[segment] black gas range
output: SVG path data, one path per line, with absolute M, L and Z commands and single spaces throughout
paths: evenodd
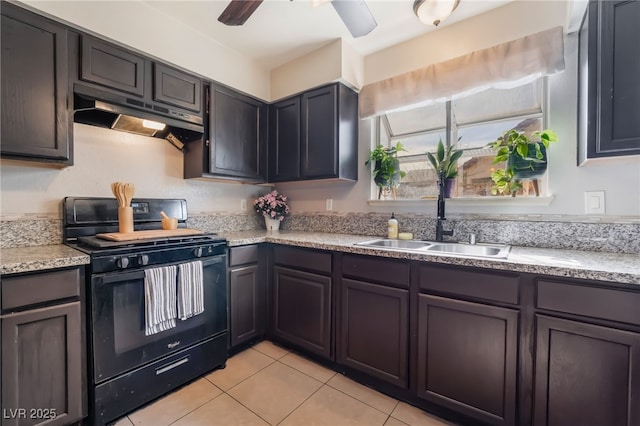
M 114 420 L 212 369 L 224 366 L 227 358 L 228 329 L 227 324 L 226 240 L 214 234 L 205 234 L 151 238 L 129 241 L 108 241 L 95 235 L 118 232 L 117 201 L 112 198 L 66 197 L 63 202 L 64 240 L 67 245 L 89 254 L 91 259 L 86 276 L 90 424 L 101 425 Z M 150 275 L 168 271 L 179 276 L 183 267 L 190 271 L 195 268 L 201 278 L 203 311 L 184 320 L 176 318 L 174 327 L 148 335 L 148 292 L 147 281 Z M 186 201 L 178 199 L 133 199 L 134 231 L 161 230 L 161 211 L 172 217 L 178 218 L 178 229 L 186 229 L 187 215 Z

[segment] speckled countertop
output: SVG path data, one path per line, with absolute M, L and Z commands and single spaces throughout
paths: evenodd
M 513 246 L 507 259 L 492 259 L 474 258 L 451 255 L 424 253 L 414 253 L 358 246 L 353 244 L 380 237 L 326 233 L 290 231 L 269 232 L 262 230 L 224 233 L 220 235 L 227 238 L 229 246 L 238 246 L 265 242 L 369 255 L 375 255 L 393 258 L 417 260 L 448 264 L 566 277 L 597 280 L 629 284 L 640 284 L 640 255 L 635 254 L 603 253 L 584 251 L 519 247 Z M 62 244 L 41 246 L 0 249 L 0 274 L 10 274 L 58 268 L 85 264 L 89 264 L 89 256 Z
M 89 256 L 81 252 L 61 244 L 50 245 L 26 247 L 6 248 L 0 250 L 0 275 L 36 271 L 88 264 L 89 262 Z
M 235 246 L 266 242 L 369 255 L 376 255 L 393 258 L 420 260 L 438 263 L 469 266 L 493 269 L 575 278 L 597 280 L 631 284 L 640 284 L 640 254 L 603 253 L 584 251 L 519 247 L 513 246 L 507 259 L 473 258 L 444 254 L 413 253 L 376 248 L 357 246 L 353 244 L 379 238 L 379 237 L 323 233 L 288 231 L 269 232 L 261 230 L 225 233 L 229 246 Z

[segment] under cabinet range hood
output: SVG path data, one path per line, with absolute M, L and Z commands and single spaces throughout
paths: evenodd
M 203 117 L 176 109 L 164 104 L 160 105 L 151 103 L 82 85 L 74 84 L 74 121 L 80 123 L 142 135 L 166 139 L 181 150 L 185 143 L 201 139 L 203 135 Z

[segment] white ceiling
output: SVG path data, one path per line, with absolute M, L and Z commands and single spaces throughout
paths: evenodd
M 421 23 L 413 13 L 413 0 L 367 0 L 367 4 L 378 24 L 372 32 L 355 40 L 351 35 L 332 6 L 328 3 L 313 7 L 311 0 L 265 0 L 243 26 L 231 27 L 218 22 L 217 18 L 227 5 L 229 0 L 164 1 L 154 0 L 142 0 L 148 5 L 182 22 L 221 44 L 257 61 L 267 68 L 271 69 L 310 52 L 339 38 L 345 39 L 364 56 L 437 29 L 432 26 Z M 461 0 L 457 9 L 440 27 L 446 26 L 503 5 L 514 0 Z

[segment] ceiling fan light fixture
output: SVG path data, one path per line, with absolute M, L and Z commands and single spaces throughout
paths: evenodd
M 460 2 L 460 0 L 415 0 L 413 7 L 415 15 L 424 23 L 437 26 L 444 20 L 456 9 Z

